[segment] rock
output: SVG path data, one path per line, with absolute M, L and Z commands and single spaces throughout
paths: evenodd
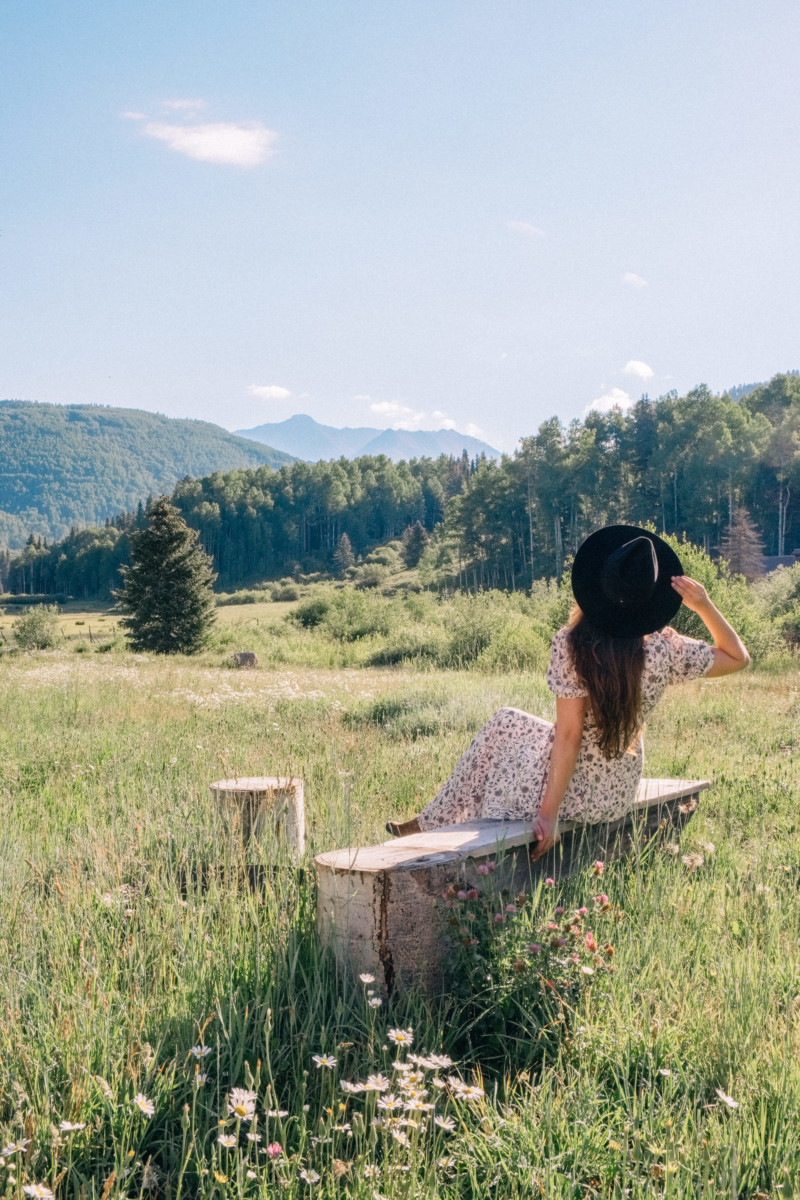
M 240 652 L 232 654 L 232 659 L 233 663 L 236 668 L 255 668 L 258 664 L 257 655 L 253 652 Z

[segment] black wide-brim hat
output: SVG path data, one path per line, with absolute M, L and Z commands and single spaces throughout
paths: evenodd
M 671 577 L 684 574 L 683 567 L 675 551 L 658 535 L 642 528 L 625 525 L 613 525 L 601 529 L 590 535 L 577 550 L 572 569 L 572 588 L 575 599 L 587 619 L 600 631 L 619 637 L 640 637 L 665 627 L 679 610 L 683 600 L 671 584 Z

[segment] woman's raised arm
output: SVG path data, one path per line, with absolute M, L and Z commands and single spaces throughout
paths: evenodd
M 703 585 L 687 576 L 673 576 L 671 585 L 680 595 L 684 604 L 701 618 L 708 629 L 715 643 L 714 661 L 705 678 L 718 677 L 738 672 L 750 664 L 750 656 L 737 633 L 725 619 L 710 599 Z

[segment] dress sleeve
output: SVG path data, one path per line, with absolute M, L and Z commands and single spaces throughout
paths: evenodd
M 551 655 L 546 677 L 546 681 L 549 688 L 557 697 L 577 699 L 587 697 L 587 692 L 580 682 L 572 662 L 568 647 L 566 629 L 560 629 L 553 638 L 551 645 Z
M 669 626 L 664 632 L 667 636 L 670 650 L 670 683 L 678 683 L 692 680 L 707 674 L 714 661 L 714 648 L 708 643 L 679 634 Z

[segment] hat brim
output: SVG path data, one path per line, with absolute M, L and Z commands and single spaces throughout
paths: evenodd
M 670 545 L 651 531 L 627 525 L 612 525 L 599 530 L 589 536 L 577 550 L 572 569 L 572 588 L 575 599 L 587 619 L 603 632 L 619 637 L 640 637 L 665 627 L 679 610 L 683 600 L 671 584 L 671 577 L 684 574 L 680 559 Z M 609 555 L 629 541 L 640 536 L 646 537 L 653 543 L 658 563 L 658 576 L 655 588 L 648 600 L 641 605 L 621 607 L 606 596 L 601 587 L 602 572 Z

